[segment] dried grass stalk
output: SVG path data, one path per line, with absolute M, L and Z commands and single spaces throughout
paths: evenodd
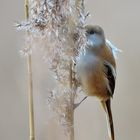
M 32 59 L 31 54 L 28 54 L 27 59 L 27 63 L 28 79 L 28 97 L 29 103 L 28 101 L 29 107 L 29 122 L 30 138 L 28 139 L 32 140 L 35 140 L 35 134 L 34 119 L 34 114 L 33 99 L 33 86 L 32 71 Z M 28 0 L 25 0 L 25 16 L 28 21 L 29 15 L 29 4 Z M 29 35 L 29 32 L 26 33 Z M 29 45 L 28 47 L 30 47 Z

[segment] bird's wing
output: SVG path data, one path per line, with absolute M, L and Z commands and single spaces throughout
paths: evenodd
M 111 48 L 114 58 L 117 59 L 117 54 L 123 51 L 119 49 L 118 49 L 112 42 L 107 39 L 106 40 L 106 45 L 110 48 Z
M 108 90 L 111 96 L 113 96 L 114 91 L 115 87 L 116 73 L 115 69 L 114 68 L 109 62 L 105 61 L 104 62 L 104 69 L 105 75 L 108 80 L 108 84 L 107 85 Z

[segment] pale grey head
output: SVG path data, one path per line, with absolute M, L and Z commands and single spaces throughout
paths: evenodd
M 91 25 L 87 25 L 86 27 L 85 25 L 87 39 L 88 43 L 88 46 L 97 47 L 101 46 L 105 44 L 105 37 L 103 29 L 99 26 L 97 25 L 93 26 Z

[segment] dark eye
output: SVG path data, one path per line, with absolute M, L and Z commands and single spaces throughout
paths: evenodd
M 87 33 L 92 34 L 96 33 L 95 32 L 94 30 L 91 30 Z

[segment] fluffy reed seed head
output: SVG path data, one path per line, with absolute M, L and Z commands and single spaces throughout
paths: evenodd
M 26 30 L 29 34 L 26 38 L 26 47 L 22 50 L 22 54 L 27 55 L 33 52 L 33 50 L 38 48 L 42 50 L 44 59 L 46 60 L 49 67 L 54 73 L 54 76 L 57 82 L 58 87 L 50 92 L 50 96 L 48 98 L 48 103 L 51 109 L 56 112 L 59 117 L 60 123 L 68 130 L 73 125 L 71 122 L 71 113 L 73 110 L 73 105 L 77 87 L 71 89 L 69 85 L 70 80 L 69 77 L 70 62 L 72 61 L 74 62 L 76 58 L 79 53 L 79 50 L 86 48 L 86 42 L 87 42 L 85 34 L 84 26 L 87 15 L 85 12 L 84 4 L 84 0 L 29 0 L 29 19 L 17 25 L 18 30 Z M 74 72 L 74 68 L 72 71 Z

